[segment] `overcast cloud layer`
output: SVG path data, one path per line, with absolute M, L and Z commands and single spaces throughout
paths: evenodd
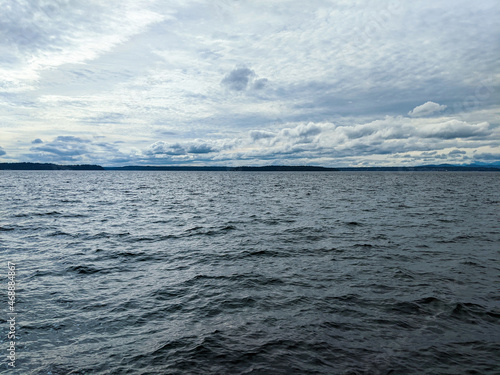
M 96 163 L 107 166 L 131 165 L 266 165 L 271 164 L 340 166 L 500 163 L 500 22 L 500 4 L 497 0 L 455 1 L 295 1 L 112 0 L 106 1 L 50 0 L 6 1 L 0 5 L 0 162 L 27 161 L 65 163 Z

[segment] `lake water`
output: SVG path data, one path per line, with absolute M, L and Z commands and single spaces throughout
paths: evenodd
M 1 294 L 1 374 L 491 374 L 500 374 L 500 227 L 500 173 L 468 172 L 159 172 L 1 171 L 0 176 L 0 267 L 4 288 Z M 16 263 L 16 370 L 8 369 L 7 261 Z

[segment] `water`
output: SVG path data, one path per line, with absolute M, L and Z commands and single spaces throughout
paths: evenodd
M 8 260 L 17 263 L 17 327 L 16 371 L 7 369 L 7 292 L 1 292 L 1 374 L 478 374 L 500 374 L 500 356 L 499 173 L 409 172 L 344 172 L 322 173 L 267 172 L 143 172 L 1 171 L 0 261 L 2 280 L 6 280 Z

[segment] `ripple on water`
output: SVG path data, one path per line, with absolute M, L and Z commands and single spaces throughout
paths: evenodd
M 347 173 L 113 172 L 33 172 L 24 180 L 23 172 L 3 171 L 5 203 L 0 228 L 2 235 L 0 259 L 18 262 L 19 368 L 13 374 L 376 374 L 465 373 L 498 374 L 500 311 L 498 285 L 498 173 Z

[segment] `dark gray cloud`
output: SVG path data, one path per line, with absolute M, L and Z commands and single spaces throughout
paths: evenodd
M 210 153 L 215 151 L 216 150 L 209 145 L 205 143 L 201 143 L 203 144 L 195 144 L 188 146 L 187 151 L 187 153 L 198 154 L 203 154 Z
M 267 78 L 258 78 L 258 77 L 254 70 L 252 70 L 246 67 L 241 67 L 233 70 L 229 73 L 222 79 L 221 84 L 228 89 L 234 91 L 257 90 L 257 91 L 262 90 L 268 85 L 269 81 Z
M 41 146 L 35 147 L 30 148 L 31 151 L 39 153 L 44 153 L 53 154 L 62 157 L 72 157 L 81 155 L 89 153 L 88 148 L 77 144 L 59 143 L 54 142 L 49 144 L 45 146 Z
M 63 161 L 77 161 L 79 156 L 90 154 L 91 150 L 86 143 L 90 143 L 90 140 L 85 140 L 81 138 L 73 136 L 58 136 L 53 141 L 44 143 L 45 142 L 31 142 L 36 145 L 32 147 L 29 150 L 40 156 L 52 155 L 50 161 L 57 161 L 59 157 Z
M 246 90 L 248 85 L 252 78 L 256 75 L 254 71 L 250 69 L 246 68 L 237 68 L 225 76 L 221 82 L 225 86 L 231 90 L 237 91 L 241 91 Z
M 476 153 L 473 155 L 473 159 L 477 161 L 490 162 L 495 162 L 496 164 L 500 164 L 500 153 Z
M 173 144 L 169 144 L 163 141 L 158 141 L 148 147 L 145 151 L 145 155 L 156 155 L 177 156 L 191 154 L 206 154 L 211 153 L 217 151 L 217 148 L 207 142 L 202 141 L 188 142 L 184 144 L 177 143 Z
M 261 139 L 275 138 L 276 134 L 268 131 L 254 130 L 253 130 L 249 132 L 250 136 L 253 141 L 257 141 Z
M 467 151 L 461 150 L 456 149 L 451 151 L 447 154 L 454 157 L 457 156 L 465 155 Z
M 157 141 L 148 147 L 148 149 L 144 151 L 146 155 L 186 155 L 186 149 L 178 143 L 170 145 L 163 141 Z
M 108 163 L 108 160 L 118 159 L 131 160 L 129 156 L 122 153 L 117 147 L 116 142 L 104 142 L 100 140 L 96 142 L 95 140 L 72 136 L 58 136 L 51 141 L 41 142 L 36 142 L 29 150 L 30 152 L 23 155 L 23 160 L 26 159 L 34 161 L 45 162 L 64 163 L 68 162 L 75 163 L 101 163 L 105 165 Z M 101 139 L 104 137 L 96 137 L 96 139 Z
M 37 145 L 30 148 L 31 151 L 40 155 L 50 155 L 59 157 L 63 160 L 77 160 L 79 156 L 88 154 L 91 152 L 87 144 L 91 141 L 73 136 L 58 136 L 53 141 L 44 143 L 45 142 L 36 142 L 34 141 L 31 143 Z
M 253 84 L 253 88 L 256 90 L 260 90 L 266 87 L 266 86 L 269 81 L 267 78 L 263 78 L 255 80 Z

